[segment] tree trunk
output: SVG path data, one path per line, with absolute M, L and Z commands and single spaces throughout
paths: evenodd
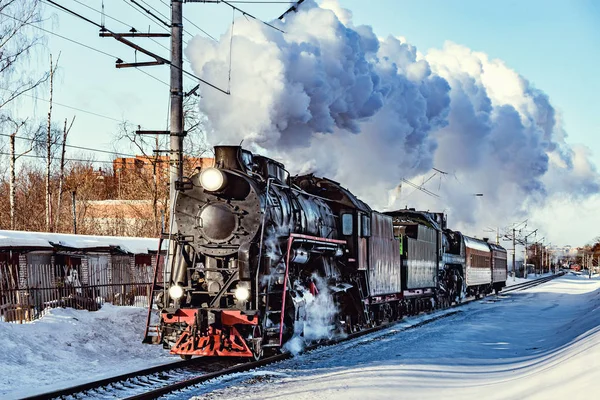
M 154 224 L 154 230 L 157 237 L 160 233 L 159 221 L 158 214 L 158 183 L 157 164 L 159 160 L 159 139 L 157 134 L 155 140 L 155 145 L 156 149 L 154 162 L 153 165 L 153 182 L 152 201 Z
M 55 214 L 54 231 L 56 232 L 58 228 L 59 218 L 60 217 L 61 201 L 63 193 L 64 172 L 65 160 L 65 156 L 67 136 L 73 124 L 75 117 L 74 117 L 69 127 L 67 129 L 67 119 L 65 118 L 63 133 L 62 150 L 61 154 L 60 167 L 59 188 L 58 192 L 57 205 Z
M 16 185 L 15 164 L 16 160 L 15 147 L 15 138 L 16 132 L 10 136 L 10 224 L 11 230 L 15 230 L 15 205 Z
M 50 89 L 49 106 L 47 126 L 47 148 L 46 183 L 46 231 L 50 232 L 52 215 L 51 217 L 51 200 L 50 179 L 51 157 L 51 120 L 53 92 L 53 72 L 54 74 L 52 59 L 52 55 L 50 55 Z

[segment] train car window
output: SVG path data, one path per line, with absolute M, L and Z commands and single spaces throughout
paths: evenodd
M 352 235 L 353 231 L 353 218 L 352 214 L 348 213 L 344 213 L 343 215 L 342 213 L 342 234 L 345 235 Z
M 362 222 L 361 226 L 362 228 L 362 236 L 365 237 L 370 237 L 371 235 L 371 221 L 368 215 L 363 215 L 361 216 Z

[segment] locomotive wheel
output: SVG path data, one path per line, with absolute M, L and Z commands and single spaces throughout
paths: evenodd
M 192 357 L 192 355 L 180 355 L 180 358 L 184 360 L 190 360 Z
M 250 348 L 253 355 L 254 360 L 257 361 L 263 357 L 264 353 L 263 349 L 262 344 L 263 339 L 261 330 L 259 325 L 256 325 L 253 330 L 251 340 L 251 344 Z

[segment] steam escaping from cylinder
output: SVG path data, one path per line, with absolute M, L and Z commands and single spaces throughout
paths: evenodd
M 600 193 L 600 178 L 590 159 L 589 149 L 568 144 L 560 113 L 554 109 L 548 96 L 500 60 L 491 59 L 485 54 L 451 42 L 424 54 L 402 37 L 376 35 L 371 26 L 353 24 L 352 13 L 333 0 L 317 3 L 307 0 L 283 22 L 274 22 L 284 33 L 252 20 L 236 19 L 232 43 L 231 95 L 225 96 L 209 87 L 202 90 L 201 112 L 206 116 L 208 140 L 213 144 L 244 142 L 244 146 L 282 161 L 292 173 L 314 172 L 340 182 L 376 209 L 414 208 L 446 211 L 453 226 L 471 232 L 490 226 L 503 226 L 506 221 L 528 218 L 533 211 L 567 198 L 570 204 Z M 189 42 L 186 52 L 195 74 L 215 84 L 228 81 L 230 32 L 225 32 L 218 43 L 198 36 Z M 423 187 L 439 196 L 432 196 L 404 184 L 403 178 Z M 435 173 L 434 167 L 443 172 L 430 179 Z
M 317 289 L 318 293 L 314 295 L 305 287 L 297 282 L 294 285 L 294 290 L 302 300 L 298 302 L 301 309 L 294 327 L 294 334 L 291 339 L 286 342 L 283 349 L 295 355 L 303 351 L 306 346 L 312 342 L 324 339 L 331 339 L 339 337 L 340 333 L 336 331 L 336 318 L 339 312 L 338 308 L 334 301 L 333 295 L 325 280 L 314 273 L 311 277 Z

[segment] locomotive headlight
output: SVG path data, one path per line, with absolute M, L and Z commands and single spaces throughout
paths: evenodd
M 199 180 L 203 188 L 208 191 L 216 191 L 220 190 L 224 188 L 226 184 L 226 177 L 224 173 L 218 169 L 213 167 L 205 169 L 201 172 Z
M 243 286 L 238 286 L 234 291 L 234 295 L 238 301 L 245 301 L 249 299 L 250 295 L 250 291 L 247 287 Z
M 168 291 L 171 298 L 176 300 L 181 298 L 182 297 L 184 292 L 182 287 L 178 285 L 174 285 L 170 287 Z

